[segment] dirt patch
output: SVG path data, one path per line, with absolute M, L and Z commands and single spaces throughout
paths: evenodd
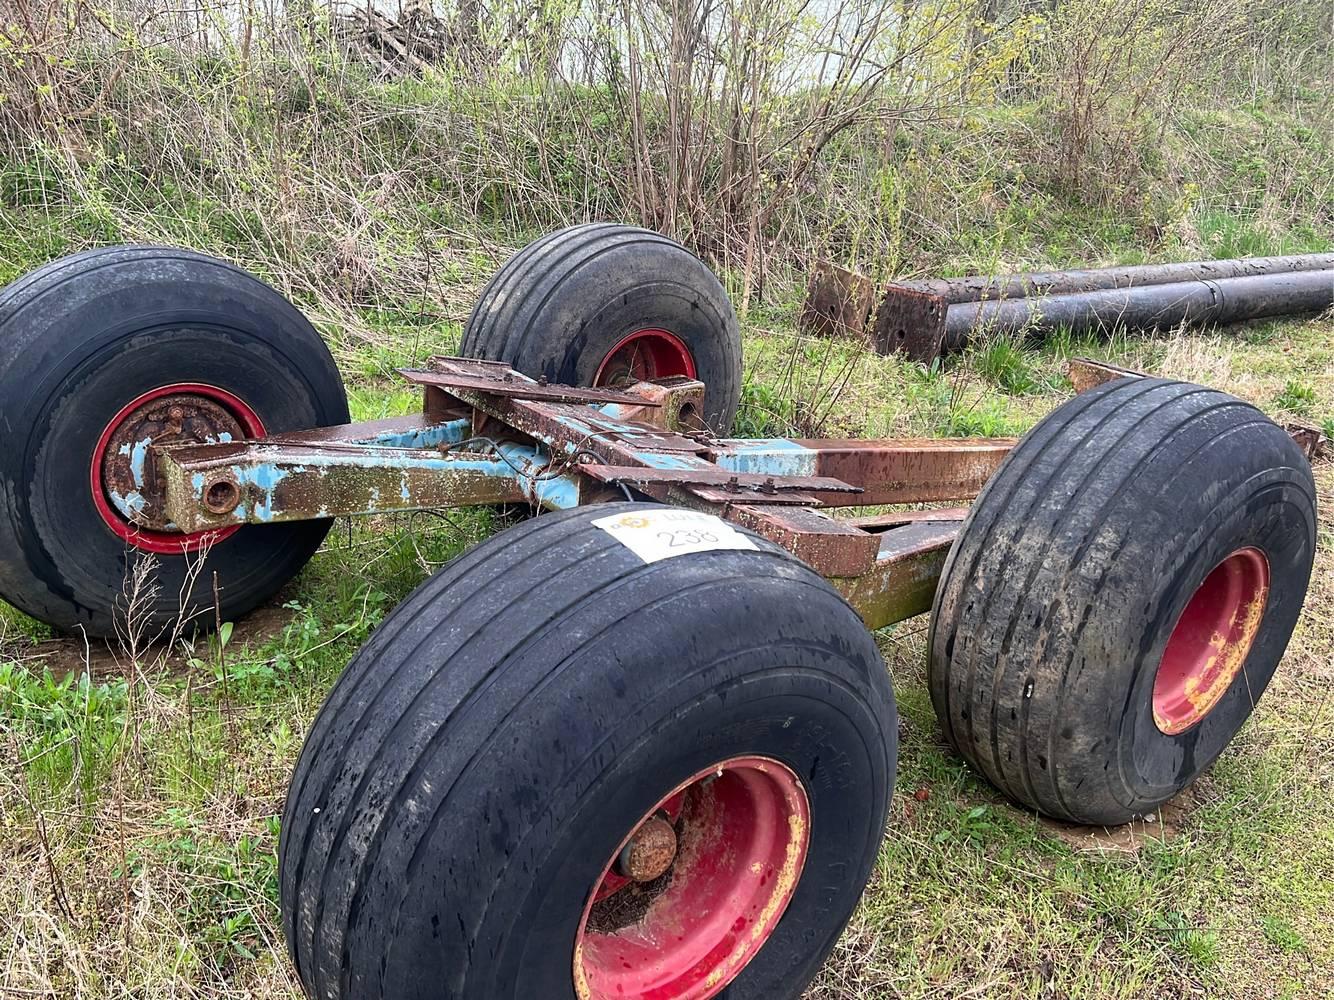
M 84 672 L 85 666 L 96 681 L 124 676 L 129 666 L 127 652 L 114 641 L 67 636 L 34 643 L 16 658 L 39 671 L 44 665 L 55 677 L 62 678 L 70 674 Z M 280 606 L 271 606 L 258 609 L 237 622 L 228 648 L 249 644 L 260 645 L 278 637 L 293 618 L 293 610 Z M 183 673 L 188 667 L 188 655 L 179 647 L 172 648 L 159 644 L 149 648 L 140 658 L 147 663 L 163 667 L 171 674 Z
M 1117 827 L 1101 827 L 1065 823 L 1043 817 L 1038 818 L 1038 825 L 1047 833 L 1078 851 L 1135 855 L 1149 842 L 1170 840 L 1179 833 L 1196 804 L 1193 787 L 1188 787 L 1153 813 Z

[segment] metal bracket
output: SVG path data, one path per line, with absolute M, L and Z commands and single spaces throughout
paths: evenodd
M 506 398 L 549 402 L 606 404 L 615 403 L 649 407 L 663 405 L 657 400 L 623 391 L 601 388 L 581 388 L 553 385 L 530 379 L 499 362 L 447 359 L 434 359 L 430 369 L 399 369 L 398 373 L 412 383 L 448 390 L 461 389 Z

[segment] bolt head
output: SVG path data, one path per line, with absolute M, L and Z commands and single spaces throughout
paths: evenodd
M 650 882 L 660 877 L 669 870 L 675 858 L 678 844 L 675 830 L 670 822 L 662 816 L 654 816 L 641 825 L 621 852 L 617 866 L 622 875 L 637 882 Z

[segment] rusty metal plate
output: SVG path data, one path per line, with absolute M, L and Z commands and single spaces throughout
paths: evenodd
M 862 487 L 863 493 L 855 500 L 858 505 L 935 502 L 973 499 L 1017 443 L 1015 438 L 977 439 L 793 440 L 793 444 L 806 448 L 815 455 L 813 473 Z M 836 496 L 817 491 L 817 496 L 827 504 L 845 503 Z
M 1312 426 L 1295 423 L 1287 423 L 1284 428 L 1302 451 L 1309 462 L 1327 456 L 1330 451 L 1330 439 L 1318 428 Z
M 866 531 L 882 532 L 912 524 L 927 522 L 962 522 L 968 514 L 968 508 L 960 507 L 950 507 L 925 510 L 895 512 L 846 519 L 850 523 Z
M 551 402 L 597 404 L 613 403 L 648 407 L 662 405 L 649 398 L 622 391 L 598 388 L 582 388 L 548 385 L 526 380 L 514 373 L 505 375 L 440 372 L 415 369 L 399 369 L 399 374 L 411 382 L 450 391 L 458 389 L 507 398 Z
M 866 339 L 866 327 L 874 302 L 875 289 L 871 279 L 857 272 L 821 260 L 817 261 L 813 269 L 806 299 L 799 320 L 800 329 L 818 336 L 847 338 L 861 340 Z
M 940 356 L 946 329 L 947 300 L 943 297 L 898 284 L 889 284 L 877 311 L 872 331 L 872 343 L 880 354 L 901 353 L 913 360 L 928 364 Z
M 681 464 L 670 466 L 676 468 L 708 468 L 709 463 L 695 457 L 708 451 L 707 446 L 699 441 L 644 423 L 621 420 L 590 406 L 503 398 L 460 390 L 487 420 L 495 420 L 506 427 L 545 442 L 556 453 L 596 455 L 603 464 L 661 467 L 663 453 L 673 453 Z
M 681 489 L 692 495 L 713 505 L 758 504 L 788 506 L 819 507 L 824 506 L 821 500 L 812 494 L 803 492 L 780 492 L 769 494 L 759 492 L 753 487 L 747 487 L 740 491 L 730 491 L 717 487 L 695 486 L 685 486 L 672 494 L 672 499 L 676 499 Z
M 1107 382 L 1120 378 L 1142 378 L 1147 377 L 1144 373 L 1105 362 L 1084 358 L 1071 358 L 1066 365 L 1067 374 L 1075 388 L 1076 393 L 1083 393 Z

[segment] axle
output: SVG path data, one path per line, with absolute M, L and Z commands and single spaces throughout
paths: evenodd
M 466 505 L 525 504 L 553 510 L 617 499 L 659 500 L 733 521 L 788 549 L 835 583 L 874 628 L 927 610 L 947 550 L 966 510 L 833 519 L 827 508 L 968 500 L 976 495 L 1014 443 L 1007 439 L 942 441 L 920 440 L 716 439 L 698 428 L 704 385 L 684 378 L 637 384 L 625 391 L 544 385 L 496 363 L 436 358 L 426 369 L 403 373 L 425 389 L 423 414 L 240 442 L 164 446 L 151 449 L 167 515 L 182 532 L 219 531 L 233 526 Z

